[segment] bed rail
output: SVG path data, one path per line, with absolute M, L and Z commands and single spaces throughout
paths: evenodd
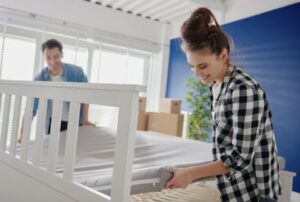
M 42 199 L 44 201 L 100 201 L 127 202 L 129 199 L 133 153 L 137 118 L 138 98 L 139 92 L 145 90 L 145 86 L 131 85 L 101 84 L 55 82 L 13 81 L 0 80 L 0 87 L 1 101 L 4 96 L 4 103 L 0 103 L 2 116 L 0 140 L 0 160 L 1 178 L 0 182 L 1 188 L 0 192 L 1 200 L 8 201 L 38 201 Z M 72 182 L 77 142 L 79 113 L 81 103 L 119 107 L 119 111 L 115 149 L 114 163 L 111 195 L 109 196 Z M 67 136 L 65 151 L 64 172 L 62 176 L 58 176 L 55 172 L 59 140 L 59 134 L 62 106 L 64 101 L 70 102 Z M 53 100 L 53 108 L 50 141 L 48 151 L 48 160 L 46 168 L 41 167 L 40 163 L 41 157 L 42 140 L 45 133 L 45 129 L 44 125 L 46 113 L 47 100 Z M 39 99 L 39 109 L 37 115 L 37 125 L 34 143 L 34 153 L 32 161 L 28 159 L 28 149 L 29 137 L 32 130 L 31 126 L 33 105 L 36 98 Z M 24 124 L 20 155 L 16 152 L 17 142 L 20 124 L 22 117 L 20 110 L 23 100 L 22 98 L 26 98 L 26 106 L 24 118 Z M 12 117 L 13 123 L 9 131 L 10 107 L 14 110 Z M 8 136 L 10 139 L 10 144 L 8 144 Z M 9 174 L 15 177 L 8 177 Z M 14 194 L 19 192 L 24 194 Z M 5 184 L 6 179 L 9 183 Z M 7 133 L 11 131 L 10 136 Z

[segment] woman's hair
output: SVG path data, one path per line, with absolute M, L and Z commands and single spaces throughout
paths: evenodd
M 209 48 L 212 54 L 217 53 L 215 54 L 219 55 L 225 47 L 228 51 L 228 55 L 230 52 L 230 46 L 228 38 L 222 30 L 217 21 L 215 17 L 209 9 L 205 8 L 199 8 L 194 11 L 191 15 L 183 24 L 181 28 L 181 36 L 183 44 L 182 44 L 185 50 L 196 51 L 201 50 L 205 48 Z
M 48 49 L 57 48 L 58 48 L 61 53 L 62 53 L 63 46 L 62 45 L 58 40 L 54 39 L 50 39 L 48 40 L 41 44 L 43 45 L 41 47 L 43 53 L 46 48 Z

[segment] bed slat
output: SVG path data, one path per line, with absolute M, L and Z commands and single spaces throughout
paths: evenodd
M 76 151 L 78 134 L 78 125 L 79 119 L 80 103 L 71 103 L 68 123 L 68 127 L 66 140 L 66 144 L 64 166 L 64 171 L 63 178 L 67 180 L 72 181 L 73 176 L 73 172 L 75 160 Z
M 10 148 L 10 153 L 11 155 L 15 155 L 16 151 L 16 146 L 19 133 L 19 125 L 20 116 L 22 101 L 22 96 L 20 96 L 16 95 L 15 98 L 14 106 L 13 123 L 11 139 Z
M 6 94 L 5 96 L 4 105 L 3 120 L 1 134 L 1 139 L 0 146 L 2 151 L 5 151 L 7 142 L 7 136 L 8 128 L 10 117 L 9 118 L 10 114 L 11 99 L 11 95 L 10 94 Z
M 136 132 L 137 114 L 137 107 L 133 107 L 138 105 L 138 94 L 133 94 L 130 99 L 126 99 L 122 100 L 123 106 L 120 106 L 119 111 L 118 121 L 117 134 L 115 145 L 115 150 L 113 171 L 112 182 L 112 189 L 111 193 L 112 201 L 117 201 L 128 202 L 131 187 L 132 167 L 134 152 L 135 136 Z
M 50 141 L 49 145 L 48 154 L 48 158 L 47 171 L 52 172 L 50 173 L 55 173 L 56 165 L 58 150 L 59 142 L 60 128 L 61 124 L 62 108 L 62 104 L 63 102 L 58 100 L 54 100 L 53 102 L 53 106 L 51 122 Z
M 25 161 L 27 161 L 28 155 L 28 148 L 29 144 L 28 143 L 30 135 L 32 119 L 33 111 L 33 104 L 34 98 L 30 97 L 27 97 L 26 103 L 26 107 L 24 120 L 22 137 L 21 150 L 21 159 Z
M 46 108 L 47 100 L 42 98 L 40 99 L 39 100 L 39 106 L 37 118 L 36 133 L 34 146 L 33 159 L 33 164 L 39 167 L 40 165 L 40 160 L 42 149 L 43 142 L 43 138 L 45 134 L 45 124 L 46 112 Z

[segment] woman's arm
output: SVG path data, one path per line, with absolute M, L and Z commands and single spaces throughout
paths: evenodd
M 201 178 L 214 176 L 221 175 L 228 173 L 229 169 L 223 165 L 225 164 L 221 161 L 215 161 L 207 163 L 196 166 L 193 166 L 185 168 L 171 168 L 174 170 L 172 170 L 174 174 L 173 178 L 165 184 L 165 188 L 185 188 L 193 181 Z

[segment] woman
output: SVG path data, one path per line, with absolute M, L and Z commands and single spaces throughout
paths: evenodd
M 214 161 L 206 164 L 185 168 L 173 168 L 174 175 L 172 179 L 165 184 L 165 188 L 184 188 L 195 179 L 212 176 L 216 176 L 218 187 L 220 191 L 222 201 L 236 201 L 240 202 L 247 201 L 276 201 L 280 193 L 279 176 L 279 170 L 276 145 L 272 125 L 271 116 L 271 112 L 264 92 L 256 81 L 240 69 L 230 64 L 229 59 L 230 48 L 228 39 L 221 29 L 219 25 L 211 11 L 205 8 L 199 8 L 185 21 L 181 28 L 182 48 L 185 53 L 192 70 L 197 78 L 205 85 L 211 85 L 212 93 L 213 146 L 213 151 Z

